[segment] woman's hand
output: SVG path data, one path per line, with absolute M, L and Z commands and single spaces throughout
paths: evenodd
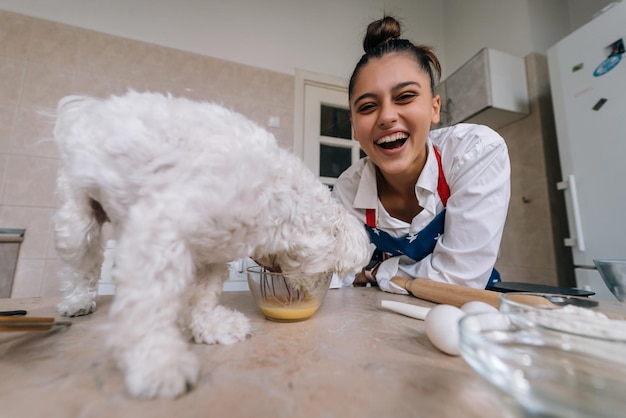
M 370 270 L 363 269 L 362 271 L 356 274 L 353 284 L 356 287 L 363 287 L 370 283 L 377 284 L 376 276 L 376 272 L 381 263 L 378 263 Z

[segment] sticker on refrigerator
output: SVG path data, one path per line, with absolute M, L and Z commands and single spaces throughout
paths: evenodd
M 605 48 L 609 56 L 597 66 L 593 74 L 595 77 L 599 77 L 611 71 L 614 67 L 618 65 L 621 60 L 625 50 L 623 39 L 620 39 L 614 42 Z
M 591 108 L 595 111 L 598 111 L 607 101 L 607 99 L 606 98 L 602 98 Z

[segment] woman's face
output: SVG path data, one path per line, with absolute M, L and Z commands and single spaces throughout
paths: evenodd
M 439 122 L 440 98 L 432 95 L 429 76 L 409 54 L 389 54 L 379 59 L 372 59 L 362 67 L 354 83 L 350 105 L 354 136 L 371 160 L 376 164 L 383 174 L 394 175 L 398 174 L 419 175 L 426 158 L 426 142 L 431 125 Z

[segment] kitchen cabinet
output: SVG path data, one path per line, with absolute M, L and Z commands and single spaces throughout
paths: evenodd
M 462 122 L 482 124 L 497 129 L 522 118 L 529 114 L 529 103 L 525 64 L 523 59 L 491 48 L 484 48 L 438 85 L 436 91 L 441 95 L 442 103 L 442 120 L 439 126 L 447 126 Z

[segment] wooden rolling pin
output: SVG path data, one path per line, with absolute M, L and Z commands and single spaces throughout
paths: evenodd
M 444 283 L 422 278 L 418 278 L 411 280 L 397 276 L 390 280 L 395 284 L 405 289 L 418 298 L 440 304 L 446 304 L 459 307 L 470 301 L 480 301 L 499 308 L 499 302 L 500 292 L 466 287 L 453 284 Z M 517 295 L 515 301 L 535 306 L 555 307 L 553 303 L 539 296 L 523 295 Z

